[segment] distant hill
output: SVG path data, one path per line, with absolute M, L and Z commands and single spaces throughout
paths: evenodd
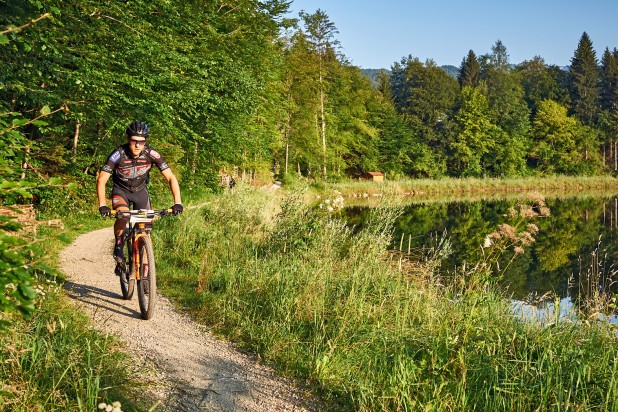
M 459 72 L 460 71 L 458 67 L 450 65 L 444 65 L 440 67 L 450 76 L 456 79 L 458 78 Z
M 376 86 L 377 84 L 377 74 L 382 70 L 386 70 L 386 71 L 390 76 L 390 70 L 384 69 L 365 69 L 361 68 L 362 73 L 366 76 L 371 80 L 373 85 Z
M 390 70 L 386 69 L 367 69 L 361 68 L 362 73 L 369 78 L 374 86 L 377 84 L 376 78 L 378 73 L 382 70 L 385 70 L 390 76 Z M 459 72 L 459 68 L 455 66 L 449 65 L 444 65 L 440 67 L 450 76 L 457 79 Z

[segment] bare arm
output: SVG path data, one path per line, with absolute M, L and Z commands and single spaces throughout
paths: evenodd
M 100 206 L 106 205 L 106 201 L 105 190 L 106 184 L 109 179 L 111 175 L 110 173 L 104 171 L 100 171 L 97 180 L 97 185 L 96 183 L 98 201 Z
M 169 168 L 162 171 L 163 176 L 167 180 L 174 199 L 174 204 L 182 204 L 179 184 L 177 179 L 171 170 Z

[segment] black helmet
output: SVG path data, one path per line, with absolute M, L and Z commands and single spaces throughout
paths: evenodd
M 127 137 L 128 136 L 141 136 L 147 138 L 149 137 L 149 129 L 146 123 L 138 121 L 137 121 L 130 123 L 126 130 Z

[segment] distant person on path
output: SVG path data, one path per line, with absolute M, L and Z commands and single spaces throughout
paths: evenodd
M 111 210 L 106 204 L 106 197 L 105 188 L 110 176 L 113 176 L 113 187 L 111 193 L 112 206 L 114 210 L 123 211 L 128 211 L 131 204 L 134 209 L 151 209 L 151 205 L 147 185 L 150 169 L 154 163 L 168 182 L 175 203 L 171 208 L 174 214 L 181 214 L 183 209 L 179 184 L 177 179 L 161 155 L 146 143 L 149 133 L 149 129 L 146 123 L 136 121 L 129 124 L 126 130 L 127 143 L 118 147 L 111 153 L 99 174 L 96 186 L 99 205 L 99 211 L 102 216 L 111 216 Z M 118 264 L 124 264 L 123 235 L 128 219 L 117 219 L 114 225 L 115 241 L 113 256 Z

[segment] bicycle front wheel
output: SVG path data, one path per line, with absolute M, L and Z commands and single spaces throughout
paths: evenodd
M 127 253 L 124 264 L 118 265 L 118 263 L 116 267 L 117 275 L 119 276 L 122 295 L 124 300 L 129 300 L 133 297 L 135 279 L 133 276 L 134 271 L 131 257 L 133 252 L 132 249 L 132 244 L 130 240 L 126 240 L 127 249 Z
M 138 244 L 139 262 L 139 272 L 140 278 L 137 282 L 138 299 L 142 318 L 147 320 L 152 318 L 155 310 L 156 298 L 156 272 L 154 254 L 151 239 L 147 236 L 142 236 L 137 239 Z

